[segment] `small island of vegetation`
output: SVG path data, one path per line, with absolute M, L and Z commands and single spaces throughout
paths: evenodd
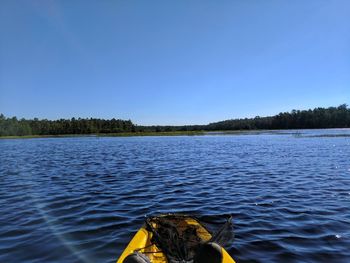
M 36 118 L 32 119 L 18 119 L 14 117 L 9 118 L 0 113 L 0 135 L 2 138 L 19 137 L 71 136 L 78 135 L 120 136 L 155 135 L 199 135 L 209 131 L 229 131 L 252 130 L 269 130 L 292 129 L 340 128 L 350 128 L 350 109 L 345 103 L 337 107 L 319 108 L 304 110 L 293 110 L 289 112 L 280 113 L 274 116 L 237 119 L 228 120 L 202 125 L 164 126 L 144 126 L 136 125 L 130 120 L 112 119 L 108 120 L 93 118 L 77 118 L 53 120 L 41 119 Z

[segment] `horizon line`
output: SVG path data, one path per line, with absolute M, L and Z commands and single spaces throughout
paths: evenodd
M 51 119 L 47 118 L 43 118 L 33 117 L 29 118 L 13 116 L 9 117 L 4 114 L 5 113 L 0 112 L 0 115 L 2 115 L 7 118 L 17 118 L 17 120 L 25 119 L 26 120 L 32 120 L 36 119 L 41 120 L 55 121 L 62 120 L 81 119 L 91 119 L 112 120 L 112 119 L 126 121 L 131 121 L 133 125 L 138 126 L 192 126 L 201 126 L 208 125 L 212 123 L 214 123 L 231 120 L 249 119 L 253 119 L 258 117 L 261 118 L 266 118 L 275 116 L 282 113 L 290 113 L 294 111 L 305 111 L 317 109 L 322 108 L 320 109 L 336 108 L 344 105 L 348 108 L 348 103 L 342 103 L 337 106 L 319 107 L 310 108 L 304 109 L 294 109 L 287 111 L 281 111 L 277 113 L 269 115 L 262 116 L 258 115 L 246 117 L 228 118 L 211 122 L 199 124 L 142 124 L 134 123 L 134 121 L 130 118 L 118 118 L 114 117 L 110 118 L 96 117 L 81 117 L 61 118 Z

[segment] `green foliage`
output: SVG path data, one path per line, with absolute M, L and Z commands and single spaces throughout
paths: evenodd
M 235 130 L 268 129 L 303 129 L 326 128 L 350 128 L 350 110 L 346 104 L 343 104 L 338 107 L 320 108 L 316 108 L 312 110 L 293 110 L 290 112 L 278 113 L 280 114 L 270 117 L 260 117 L 240 119 L 229 120 L 213 123 L 206 126 L 208 130 Z
M 137 130 L 141 132 L 159 132 L 190 131 L 214 131 L 237 130 L 261 130 L 265 129 L 269 130 L 282 129 L 303 129 L 326 128 L 350 128 L 350 110 L 346 104 L 343 104 L 337 107 L 321 108 L 316 108 L 312 110 L 293 110 L 290 112 L 279 113 L 278 115 L 266 117 L 260 117 L 228 120 L 212 123 L 205 125 L 173 126 L 136 126 Z
M 266 130 L 289 129 L 304 129 L 327 128 L 350 128 L 350 110 L 346 104 L 343 104 L 338 107 L 318 108 L 311 110 L 293 110 L 290 112 L 285 112 L 274 116 L 266 117 L 260 117 L 228 120 L 211 123 L 207 125 L 172 126 L 137 126 L 138 131 L 144 132 L 189 131 L 221 131 L 230 130 L 228 131 L 237 130 Z
M 76 119 L 74 118 L 70 119 L 48 120 L 46 119 L 40 120 L 36 118 L 29 120 L 22 119 L 18 121 L 16 117 L 10 118 L 6 118 L 2 113 L 0 116 L 0 136 L 12 136 L 35 135 L 53 135 L 76 134 L 110 133 L 131 132 L 135 130 L 134 124 L 129 120 L 111 119 L 113 120 L 95 119 Z
M 312 110 L 293 110 L 290 112 L 279 113 L 278 115 L 267 117 L 261 117 L 227 120 L 204 125 L 166 126 L 136 126 L 130 120 L 110 119 L 112 120 L 98 119 L 83 119 L 79 118 L 52 120 L 45 119 L 41 120 L 36 118 L 29 120 L 23 119 L 19 120 L 15 117 L 11 118 L 7 118 L 2 114 L 0 114 L 0 136 L 46 135 L 85 134 L 101 134 L 124 133 L 126 134 L 135 133 L 135 135 L 155 133 L 160 135 L 165 133 L 170 134 L 178 132 L 185 134 L 188 132 L 230 130 L 290 129 L 336 128 L 350 128 L 350 110 L 345 103 L 337 107 L 321 108 L 316 108 Z

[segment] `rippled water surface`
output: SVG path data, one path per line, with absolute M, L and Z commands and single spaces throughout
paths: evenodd
M 60 138 L 0 140 L 0 262 L 112 262 L 116 260 L 134 233 L 141 225 L 146 214 L 169 212 L 184 212 L 203 215 L 219 215 L 231 213 L 234 221 L 235 241 L 226 247 L 230 254 L 239 262 L 350 262 L 350 143 L 349 130 L 339 130 L 325 131 L 300 131 L 310 137 L 291 134 L 229 135 L 217 135 L 186 137 Z M 333 135 L 316 137 L 308 135 Z

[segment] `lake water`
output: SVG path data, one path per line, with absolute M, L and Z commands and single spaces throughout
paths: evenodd
M 233 214 L 235 240 L 225 248 L 237 262 L 350 262 L 350 130 L 309 130 L 279 134 L 231 135 L 218 135 L 183 137 L 126 137 L 102 138 L 90 137 L 0 140 L 0 262 L 114 262 L 118 257 L 147 214 L 174 212 L 217 216 Z

